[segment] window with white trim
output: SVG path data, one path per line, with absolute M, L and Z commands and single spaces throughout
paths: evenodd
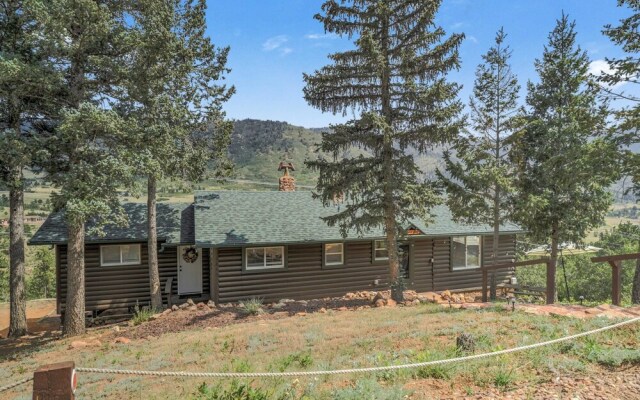
M 344 264 L 344 243 L 325 243 L 324 246 L 324 260 L 326 266 L 336 266 Z
M 457 237 L 452 237 L 451 257 L 452 263 L 452 269 L 455 270 L 479 268 L 481 265 L 481 236 L 459 236 Z
M 276 247 L 263 247 L 245 248 L 245 270 L 251 270 L 274 269 L 284 268 L 284 246 L 280 246 Z
M 100 246 L 100 266 L 114 266 L 137 265 L 141 264 L 141 248 L 140 244 L 128 244 L 124 245 L 106 245 Z
M 375 240 L 374 243 L 374 260 L 378 261 L 381 260 L 388 260 L 388 254 L 387 245 L 385 240 Z

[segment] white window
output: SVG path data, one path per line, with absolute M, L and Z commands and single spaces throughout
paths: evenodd
M 374 260 L 378 261 L 379 260 L 388 260 L 388 252 L 386 242 L 385 240 L 377 240 L 375 241 L 374 242 Z
M 245 249 L 245 269 L 248 270 L 275 269 L 280 268 L 284 268 L 284 247 L 281 246 L 277 247 L 270 247 L 248 248 Z
M 460 236 L 452 238 L 452 247 L 451 251 L 452 267 L 453 270 L 468 269 L 479 268 L 481 265 L 481 236 Z
M 126 245 L 106 245 L 100 247 L 100 266 L 106 266 L 138 265 L 141 264 L 141 248 L 140 244 L 128 244 Z
M 344 247 L 343 243 L 328 243 L 324 245 L 324 249 L 325 265 L 329 266 L 344 265 Z

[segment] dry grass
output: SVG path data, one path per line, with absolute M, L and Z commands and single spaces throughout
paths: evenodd
M 492 351 L 553 338 L 607 324 L 607 320 L 581 320 L 533 316 L 517 312 L 449 310 L 429 305 L 416 307 L 320 313 L 305 316 L 238 324 L 219 328 L 180 332 L 155 338 L 136 340 L 127 345 L 103 343 L 102 347 L 67 351 L 68 340 L 57 341 L 13 360 L 6 360 L 0 364 L 0 384 L 19 377 L 45 363 L 73 359 L 79 366 L 136 369 L 204 371 L 282 371 L 348 368 L 396 364 L 446 358 L 456 356 L 455 339 L 460 332 L 470 333 L 476 338 L 476 352 Z M 315 378 L 251 380 L 253 386 L 268 390 L 273 397 L 294 398 L 357 398 L 373 392 L 371 398 L 401 398 L 406 387 L 415 388 L 417 382 L 446 391 L 451 395 L 465 393 L 487 387 L 505 389 L 514 385 L 536 385 L 558 371 L 574 373 L 592 372 L 602 368 L 598 362 L 623 352 L 623 363 L 640 363 L 640 355 L 632 351 L 640 346 L 640 326 L 633 326 L 599 335 L 595 341 L 580 341 L 571 344 L 463 364 L 362 376 L 348 375 Z M 153 378 L 110 376 L 82 374 L 80 378 L 79 398 L 124 398 L 167 398 L 198 397 L 198 387 L 205 380 L 188 378 Z M 219 382 L 208 380 L 210 386 Z

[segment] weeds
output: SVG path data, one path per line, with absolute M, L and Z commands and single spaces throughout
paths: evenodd
M 508 371 L 500 370 L 496 374 L 493 380 L 494 385 L 498 388 L 504 390 L 508 388 L 513 384 L 514 378 L 513 374 L 513 370 Z
M 136 304 L 134 308 L 134 314 L 132 318 L 132 321 L 134 325 L 135 326 L 139 325 L 150 320 L 153 314 L 153 311 L 145 307 L 141 308 L 140 308 L 138 303 L 136 301 Z
M 336 400 L 358 400 L 365 399 L 388 400 L 397 400 L 407 398 L 408 393 L 401 388 L 396 386 L 388 387 L 383 386 L 375 380 L 371 379 L 360 379 L 352 386 L 333 390 L 331 394 L 330 398 Z
M 246 314 L 253 315 L 258 315 L 264 311 L 262 307 L 263 303 L 263 298 L 252 297 L 252 298 L 240 301 L 239 303 Z
M 225 388 L 220 385 L 210 386 L 203 382 L 198 388 L 195 394 L 195 399 L 202 400 L 269 400 L 274 399 L 274 393 L 265 391 L 266 390 L 251 387 L 249 384 L 233 381 L 229 387 Z
M 288 355 L 276 363 L 277 367 L 280 372 L 283 372 L 293 364 L 297 364 L 301 368 L 306 368 L 313 364 L 313 359 L 310 353 L 294 353 Z

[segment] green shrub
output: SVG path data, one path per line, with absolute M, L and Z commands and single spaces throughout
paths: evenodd
M 263 298 L 252 297 L 252 298 L 245 300 L 239 302 L 241 305 L 244 312 L 250 315 L 257 315 L 263 312 L 263 307 L 262 309 L 263 302 Z
M 310 353 L 294 353 L 288 355 L 282 359 L 277 362 L 278 371 L 283 372 L 293 364 L 297 364 L 301 368 L 305 368 L 313 364 L 313 359 Z
M 145 307 L 141 308 L 139 306 L 137 302 L 134 308 L 134 314 L 132 318 L 132 321 L 134 325 L 135 326 L 139 325 L 150 320 L 151 316 L 154 314 L 153 311 Z
M 626 349 L 614 348 L 612 349 L 601 350 L 591 357 L 591 360 L 597 363 L 609 367 L 618 367 L 624 364 L 640 364 L 640 350 L 634 349 Z

